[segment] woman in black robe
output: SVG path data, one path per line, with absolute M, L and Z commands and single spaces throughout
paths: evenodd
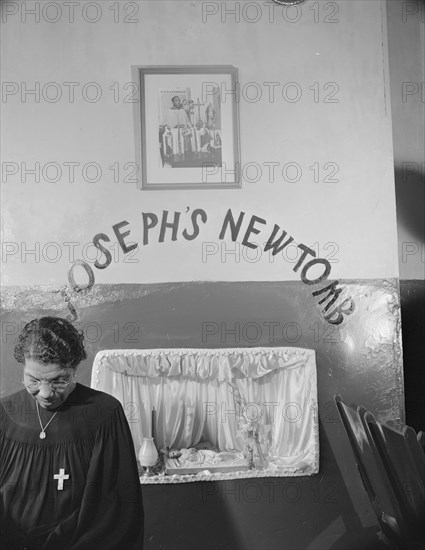
M 61 318 L 45 317 L 31 321 L 25 326 L 14 349 L 17 361 L 24 364 L 23 379 L 24 389 L 1 400 L 0 451 L 0 464 L 1 548 L 9 550 L 120 550 L 141 549 L 143 542 L 143 507 L 134 446 L 122 405 L 113 397 L 74 382 L 77 365 L 86 357 L 82 334 L 69 322 Z

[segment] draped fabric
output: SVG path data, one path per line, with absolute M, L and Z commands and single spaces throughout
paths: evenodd
M 314 350 L 279 347 L 275 348 L 196 349 L 118 350 L 99 351 L 95 359 L 92 374 L 92 387 L 110 393 L 120 400 L 126 413 L 136 450 L 140 449 L 142 438 L 151 436 L 152 409 L 155 409 L 155 439 L 157 447 L 188 448 L 201 442 L 208 442 L 221 451 L 244 451 L 245 445 L 237 427 L 237 419 L 244 412 L 259 422 L 268 436 L 269 460 L 277 469 L 294 468 L 305 474 L 317 471 L 318 460 L 317 382 Z M 238 389 L 244 400 L 243 407 L 234 402 L 234 388 Z

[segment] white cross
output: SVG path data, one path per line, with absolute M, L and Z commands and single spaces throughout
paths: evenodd
M 57 489 L 59 490 L 63 490 L 63 481 L 69 479 L 69 474 L 66 474 L 65 476 L 65 469 L 60 469 L 59 472 L 59 474 L 55 474 L 53 478 L 58 480 L 58 485 Z

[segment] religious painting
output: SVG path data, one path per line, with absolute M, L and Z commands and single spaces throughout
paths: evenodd
M 240 186 L 239 135 L 237 86 L 237 69 L 230 66 L 180 66 L 168 67 L 139 67 L 141 98 L 141 131 L 142 189 L 236 188 Z

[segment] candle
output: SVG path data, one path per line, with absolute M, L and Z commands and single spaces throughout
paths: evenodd
M 155 408 L 153 408 L 151 414 L 151 437 L 155 440 L 156 435 L 155 432 L 156 416 L 156 412 Z

